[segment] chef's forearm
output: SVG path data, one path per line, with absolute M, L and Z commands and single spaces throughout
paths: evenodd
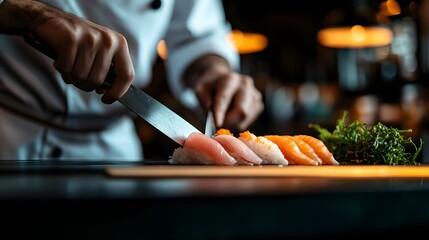
M 0 7 L 0 33 L 13 34 L 21 34 L 29 31 L 33 31 L 36 26 L 42 22 L 56 17 L 56 9 L 38 1 L 30 0 L 4 0 Z

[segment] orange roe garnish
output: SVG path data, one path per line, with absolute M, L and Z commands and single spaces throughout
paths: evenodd
M 239 134 L 241 138 L 242 137 L 245 138 L 245 139 L 250 141 L 251 139 L 252 141 L 252 137 L 250 131 L 246 130 L 248 131 L 245 131 Z
M 265 140 L 266 141 L 272 141 L 262 136 L 255 136 L 255 138 L 252 137 L 252 133 L 249 133 L 251 132 L 247 130 L 239 134 L 239 136 L 249 141 L 253 141 L 259 144 L 262 144 L 268 148 L 268 150 L 271 150 L 271 145 L 266 144 Z
M 256 137 L 255 141 L 258 143 L 263 143 L 263 142 L 260 137 Z
M 229 135 L 233 136 L 233 134 L 227 129 L 222 128 L 218 130 L 215 135 Z

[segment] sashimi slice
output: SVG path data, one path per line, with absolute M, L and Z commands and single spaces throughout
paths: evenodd
M 283 156 L 288 160 L 289 164 L 289 165 L 293 165 L 297 164 L 291 159 L 286 157 L 288 156 L 283 152 L 283 149 L 279 146 L 279 142 L 281 142 L 282 138 L 280 135 L 267 135 L 264 137 L 268 139 L 277 145 L 282 153 Z
M 317 161 L 320 166 L 323 162 L 322 159 L 318 156 L 313 148 L 307 143 L 301 139 L 297 137 L 294 137 L 293 139 L 296 144 L 301 152 L 308 156 L 310 158 Z
M 266 135 L 265 137 L 273 142 L 278 146 L 285 158 L 289 159 L 296 164 L 301 165 L 319 165 L 317 161 L 317 160 L 312 159 L 310 158 L 302 152 L 301 151 L 295 142 L 293 137 L 288 135 Z
M 309 135 L 296 135 L 295 137 L 301 139 L 312 147 L 317 155 L 321 158 L 323 163 L 321 164 L 332 165 L 339 165 L 339 164 L 335 159 L 333 155 L 326 146 L 321 140 L 316 138 Z
M 262 159 L 255 153 L 244 143 L 234 136 L 229 130 L 225 129 L 221 129 L 216 132 L 213 138 L 215 140 L 221 144 L 229 154 L 231 156 L 237 161 L 239 165 L 261 165 Z
M 262 159 L 262 164 L 273 165 L 275 164 L 280 165 L 289 165 L 288 159 L 285 158 L 277 145 L 271 141 L 262 136 L 257 136 L 249 131 L 245 131 L 240 133 L 238 139 L 244 143 L 257 155 Z
M 183 147 L 175 149 L 169 161 L 172 164 L 194 164 L 217 165 L 236 165 L 237 161 L 231 156 L 227 152 L 220 143 L 209 137 L 201 133 L 196 132 L 189 135 L 185 142 Z

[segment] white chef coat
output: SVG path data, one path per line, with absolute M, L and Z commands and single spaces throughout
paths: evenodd
M 21 106 L 24 111 L 20 113 L 0 106 L 0 159 L 29 160 L 59 159 L 68 160 L 107 160 L 138 161 L 144 159 L 140 141 L 135 131 L 130 112 L 121 103 L 103 104 L 98 93 L 83 91 L 71 85 L 65 84 L 59 73 L 54 69 L 52 60 L 28 46 L 21 37 L 0 34 L 0 98 L 9 99 L 8 103 Z M 196 107 L 197 101 L 192 92 L 181 84 L 179 78 L 187 65 L 203 54 L 214 53 L 225 57 L 233 67 L 238 68 L 239 63 L 238 56 L 224 36 L 230 31 L 230 25 L 226 22 L 221 1 L 211 0 L 163 0 L 159 9 L 153 9 L 151 0 L 123 0 L 119 1 L 99 0 L 45 0 L 44 2 L 112 29 L 124 35 L 127 39 L 135 71 L 134 86 L 145 87 L 151 79 L 151 72 L 156 56 L 156 44 L 164 38 L 168 47 L 168 57 L 166 64 L 168 81 L 174 94 L 182 103 L 191 108 Z M 29 119 L 22 115 L 30 115 Z

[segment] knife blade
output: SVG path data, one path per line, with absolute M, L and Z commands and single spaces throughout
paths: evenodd
M 202 133 L 198 129 L 184 119 L 179 115 L 145 92 L 131 84 L 129 88 L 123 96 L 118 101 L 135 113 L 175 142 L 182 146 L 189 135 L 194 132 Z M 56 52 L 46 44 L 44 43 L 33 34 L 29 33 L 30 34 L 24 34 L 24 41 L 34 48 L 43 53 L 54 60 L 57 58 Z M 102 87 L 105 89 L 109 89 L 116 76 L 112 66 L 111 66 Z
M 179 144 L 183 146 L 184 142 L 191 133 L 200 131 L 180 116 L 145 92 L 132 85 L 131 85 L 127 91 L 118 101 L 144 119 L 154 127 Z
M 217 131 L 213 114 L 212 110 L 209 110 L 207 114 L 205 126 L 205 135 L 209 137 L 213 137 L 216 132 Z

